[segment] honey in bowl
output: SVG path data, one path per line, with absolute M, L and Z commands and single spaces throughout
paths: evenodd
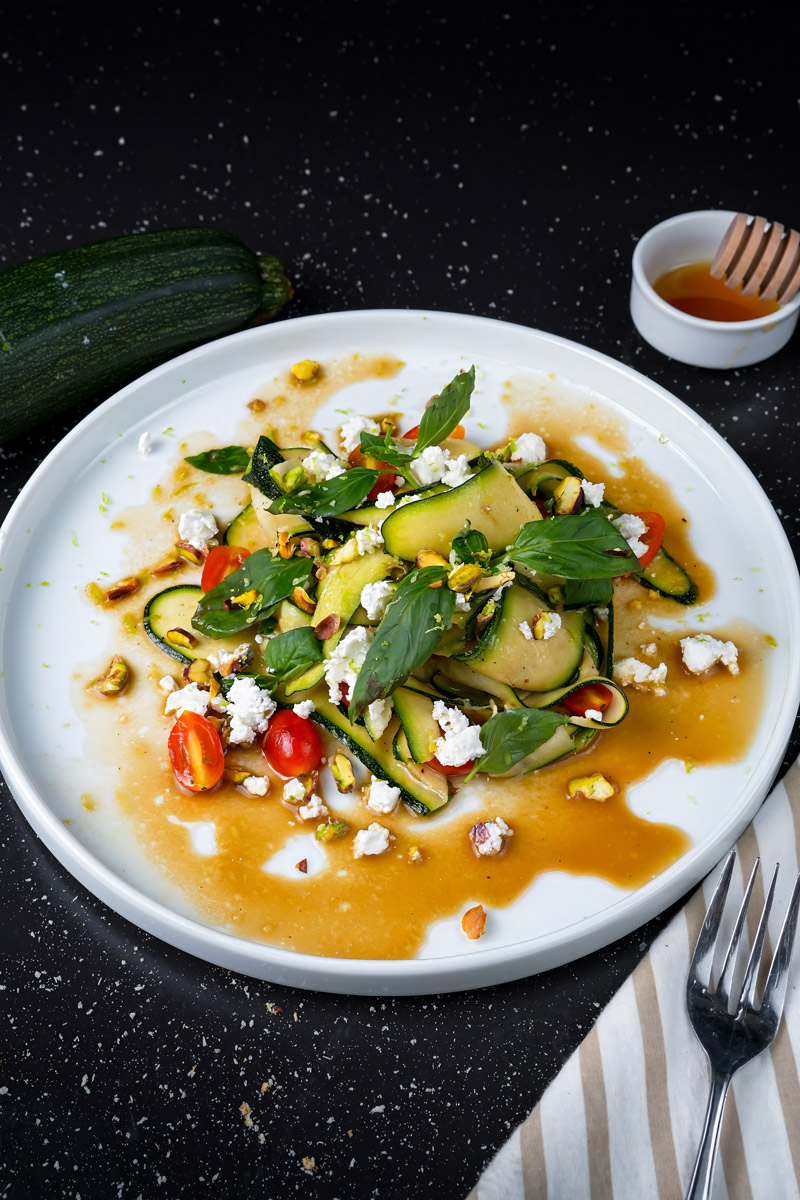
M 712 277 L 710 273 L 711 262 L 683 264 L 661 275 L 653 285 L 655 292 L 673 307 L 689 315 L 706 320 L 721 322 L 736 322 L 754 320 L 777 312 L 779 306 L 773 301 L 765 301 L 753 296 L 742 295 L 741 287 L 734 289 L 726 287 L 724 280 Z

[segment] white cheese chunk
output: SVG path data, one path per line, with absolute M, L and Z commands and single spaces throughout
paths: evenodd
M 360 447 L 360 435 L 362 431 L 376 434 L 380 432 L 378 424 L 373 420 L 357 414 L 347 420 L 340 429 L 340 438 L 345 451 L 348 455 Z
M 284 785 L 282 793 L 284 800 L 290 803 L 295 804 L 304 799 L 305 799 L 305 786 L 297 779 L 291 779 Z
M 662 661 L 657 667 L 653 667 L 634 658 L 630 657 L 616 662 L 614 666 L 614 680 L 623 686 L 631 686 L 640 690 L 652 691 L 657 695 L 665 695 L 665 689 L 661 686 L 667 677 L 667 666 Z
M 312 483 L 324 481 L 334 478 L 344 473 L 347 468 L 347 464 L 335 456 L 319 450 L 313 450 L 302 462 L 302 466 Z
M 316 794 L 312 794 L 307 804 L 298 806 L 298 817 L 303 821 L 315 819 L 328 815 L 328 809 L 321 798 Z
M 376 823 L 371 823 L 367 830 L 362 829 L 357 832 L 353 841 L 353 854 L 355 858 L 368 855 L 378 855 L 383 853 L 390 847 L 390 831 Z
M 293 705 L 293 712 L 299 716 L 306 719 L 310 718 L 311 713 L 315 711 L 316 707 L 312 699 L 307 699 L 297 704 Z
M 371 525 L 358 530 L 355 534 L 355 540 L 358 550 L 358 554 L 362 556 L 378 549 L 384 545 L 384 540 L 380 530 Z
M 339 705 L 342 701 L 341 684 L 345 684 L 351 693 L 373 637 L 372 633 L 363 626 L 357 626 L 348 633 L 337 645 L 325 663 L 324 676 L 329 687 L 329 696 L 331 703 Z
M 521 435 L 512 442 L 512 450 L 511 461 L 526 464 L 535 465 L 545 460 L 547 456 L 545 441 L 537 434 L 528 432 Z
M 276 709 L 275 702 L 267 691 L 259 687 L 250 676 L 237 676 L 227 695 L 228 706 L 226 711 L 231 720 L 229 739 L 231 744 L 251 744 L 256 735 L 266 731 L 270 718 Z
M 166 675 L 159 680 L 159 688 L 166 693 L 170 693 L 176 690 L 177 685 L 173 677 L 168 675 Z
M 380 581 L 366 584 L 361 591 L 360 602 L 366 611 L 367 617 L 370 621 L 379 621 L 383 616 L 394 593 L 394 588 L 392 584 L 386 581 Z
M 503 848 L 505 840 L 513 836 L 513 831 L 501 817 L 495 817 L 494 821 L 478 822 L 470 829 L 469 834 L 473 847 L 480 856 L 493 856 L 499 854 Z
M 533 632 L 529 622 L 524 621 L 520 623 L 519 630 L 526 640 L 533 640 Z
M 601 723 L 603 719 L 603 715 L 601 711 L 587 708 L 584 713 L 584 717 L 591 719 Z
M 216 535 L 218 531 L 218 525 L 211 510 L 193 509 L 182 514 L 179 520 L 178 531 L 180 540 L 188 543 L 198 550 L 202 550 Z
M 543 629 L 542 640 L 548 640 L 554 636 L 562 624 L 561 616 L 555 612 L 544 612 L 540 614 L 540 619 L 543 625 Z
M 144 431 L 140 436 L 138 440 L 137 447 L 138 453 L 144 456 L 150 455 L 152 451 L 152 441 L 150 433 L 148 431 Z
M 375 506 L 379 509 L 385 509 L 391 507 L 395 504 L 395 497 L 393 492 L 388 490 L 378 493 L 375 502 Z
M 647 552 L 647 545 L 639 539 L 646 532 L 647 526 L 643 520 L 634 514 L 623 513 L 618 517 L 613 519 L 611 523 L 623 536 L 633 552 L 639 558 Z
M 262 796 L 266 794 L 268 789 L 268 781 L 266 777 L 255 775 L 248 775 L 243 782 L 243 787 L 252 795 Z
M 433 705 L 432 714 L 445 736 L 436 740 L 436 757 L 443 766 L 462 766 L 471 760 L 481 757 L 484 751 L 480 738 L 480 726 L 470 724 L 468 719 L 459 709 L 447 707 L 443 701 L 436 700 Z
M 448 455 L 441 481 L 447 486 L 453 488 L 461 485 L 473 477 L 473 473 L 468 468 L 468 458 L 465 453 L 454 458 L 450 457 L 448 452 L 444 452 Z
M 687 670 L 694 674 L 702 674 L 717 663 L 721 663 L 734 675 L 739 674 L 738 649 L 732 641 L 723 641 L 703 634 L 681 639 L 681 652 L 684 664 Z
M 165 716 L 174 712 L 178 718 L 186 711 L 192 712 L 198 715 L 204 716 L 209 705 L 210 695 L 208 691 L 200 688 L 197 683 L 193 682 L 177 690 L 172 691 L 166 701 Z
M 583 480 L 581 486 L 585 503 L 589 507 L 599 507 L 603 499 L 605 483 L 592 483 L 587 480 Z
M 374 777 L 370 786 L 366 807 L 375 812 L 384 815 L 393 813 L 398 805 L 400 797 L 400 788 L 389 784 L 383 780 Z
M 378 699 L 368 705 L 366 711 L 374 738 L 380 738 L 385 731 L 391 719 L 393 708 L 390 699 Z
M 418 483 L 424 487 L 442 480 L 447 462 L 449 458 L 449 453 L 438 446 L 430 446 L 423 450 L 421 454 L 411 463 L 411 470 Z

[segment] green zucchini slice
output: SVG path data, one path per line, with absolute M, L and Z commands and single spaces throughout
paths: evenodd
M 242 641 L 242 635 L 221 639 L 207 638 L 192 627 L 191 621 L 203 592 L 199 585 L 178 584 L 161 591 L 151 598 L 145 607 L 143 615 L 143 624 L 146 633 L 166 654 L 179 662 L 187 663 L 200 658 L 208 658 L 209 653 L 235 649 Z M 169 640 L 167 634 L 172 630 L 179 630 L 187 634 L 193 644 L 180 646 Z
M 520 629 L 522 622 L 533 626 L 543 610 L 537 597 L 518 584 L 513 584 L 501 593 L 489 623 L 477 645 L 458 659 L 482 673 L 513 688 L 528 691 L 546 691 L 568 683 L 579 667 L 583 653 L 585 618 L 583 610 L 561 612 L 561 626 L 551 637 L 542 640 L 526 639 Z
M 463 530 L 466 521 L 470 521 L 472 529 L 483 532 L 493 552 L 502 550 L 513 541 L 523 524 L 542 519 L 537 507 L 505 469 L 497 463 L 491 463 L 476 475 L 459 486 L 396 508 L 383 524 L 382 531 L 387 552 L 403 559 L 413 561 L 420 549 L 431 549 L 448 557 L 453 539 Z
M 594 735 L 594 731 L 574 728 L 570 725 L 561 725 L 555 732 L 551 738 L 526 757 L 522 759 L 506 772 L 490 777 L 497 778 L 516 777 L 528 774 L 571 754 L 589 744 Z
M 516 709 L 524 707 L 523 703 L 512 687 L 501 681 L 484 674 L 469 664 L 454 658 L 441 659 L 435 656 L 433 660 L 437 666 L 437 670 L 433 677 L 434 686 L 439 688 L 453 698 L 463 697 L 485 703 L 485 696 L 491 696 L 499 700 L 504 709 Z
M 259 521 L 252 503 L 244 508 L 230 523 L 227 528 L 223 539 L 225 544 L 245 548 L 252 552 L 257 549 L 274 547 L 275 540 Z
M 686 606 L 694 604 L 698 596 L 698 588 L 683 567 L 679 565 L 663 547 L 657 553 L 650 565 L 645 568 L 639 579 L 642 585 Z
M 432 711 L 434 698 L 401 686 L 391 694 L 394 707 L 403 729 L 411 757 L 414 762 L 422 764 L 429 762 L 436 755 L 436 740 L 443 737 L 437 721 L 433 720 Z
M 540 496 L 546 499 L 551 497 L 558 483 L 569 476 L 584 479 L 582 471 L 568 460 L 552 459 L 538 464 L 516 476 L 518 484 L 529 496 Z
M 411 761 L 403 762 L 394 754 L 393 743 L 401 727 L 397 717 L 393 718 L 384 734 L 374 743 L 365 727 L 352 724 L 338 707 L 330 703 L 326 689 L 319 687 L 308 696 L 314 701 L 315 709 L 310 718 L 336 738 L 376 777 L 400 788 L 402 800 L 418 814 L 427 815 L 443 807 L 449 801 L 449 788 L 446 776 L 430 767 L 422 766 Z
M 603 714 L 602 722 L 591 718 L 575 716 L 570 717 L 571 723 L 585 728 L 600 729 L 617 726 L 624 720 L 628 713 L 629 705 L 625 692 L 610 679 L 594 674 L 582 674 L 578 679 L 566 686 L 542 693 L 532 693 L 527 696 L 525 702 L 527 707 L 536 708 L 551 708 L 563 702 L 571 693 L 588 684 L 600 684 L 612 693 L 613 699 Z

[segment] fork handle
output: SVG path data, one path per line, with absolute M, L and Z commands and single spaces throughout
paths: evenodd
M 686 1196 L 686 1200 L 709 1200 L 712 1184 L 724 1108 L 731 1076 L 712 1069 L 711 1087 L 703 1131 L 692 1177 Z

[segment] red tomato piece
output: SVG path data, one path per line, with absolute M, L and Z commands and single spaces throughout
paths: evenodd
M 640 536 L 640 540 L 646 544 L 647 550 L 645 554 L 639 557 L 639 561 L 642 567 L 647 567 L 652 562 L 661 546 L 665 531 L 665 520 L 658 512 L 644 511 L 633 514 L 641 519 L 647 527 L 645 533 Z
M 566 708 L 574 715 L 584 717 L 587 710 L 594 710 L 602 713 L 608 708 L 613 699 L 613 692 L 609 688 L 602 684 L 589 683 L 581 686 L 564 698 L 563 702 Z
M 367 501 L 374 503 L 377 499 L 378 495 L 387 491 L 394 493 L 398 490 L 398 486 L 396 482 L 396 474 L 394 470 L 389 471 L 381 474 L 373 487 L 366 496 Z
M 218 731 L 206 718 L 196 713 L 186 711 L 175 722 L 168 739 L 168 752 L 177 782 L 189 791 L 198 792 L 210 790 L 217 785 L 224 771 L 224 752 Z
M 319 766 L 322 756 L 322 741 L 316 726 L 308 719 L 300 716 L 289 709 L 281 709 L 273 716 L 262 741 L 262 750 L 271 768 L 284 777 L 296 777 L 310 772 Z
M 243 547 L 220 545 L 211 549 L 205 561 L 201 579 L 201 587 L 204 593 L 209 591 L 237 569 L 251 552 Z
M 435 756 L 424 765 L 429 766 L 438 771 L 447 775 L 460 775 L 468 773 L 473 768 L 475 760 L 472 759 L 463 764 L 458 766 L 444 765 Z

